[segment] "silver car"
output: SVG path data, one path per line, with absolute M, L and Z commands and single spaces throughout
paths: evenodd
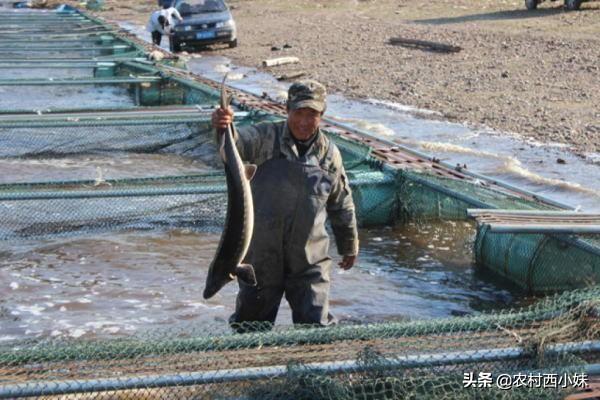
M 223 0 L 176 0 L 174 5 L 181 15 L 183 20 L 175 25 L 173 35 L 170 40 L 171 51 L 179 51 L 184 47 L 192 47 L 201 46 L 219 43 L 226 43 L 230 48 L 237 47 L 237 33 L 236 26 L 231 13 L 228 7 Z

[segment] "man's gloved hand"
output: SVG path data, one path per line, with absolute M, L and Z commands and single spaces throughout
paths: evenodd
M 348 270 L 352 268 L 355 263 L 357 256 L 355 255 L 344 255 L 342 261 L 338 263 L 341 269 L 346 270 Z
M 234 112 L 232 108 L 228 107 L 227 109 L 217 108 L 212 114 L 211 118 L 213 127 L 218 130 L 221 129 L 225 129 L 233 122 L 234 116 Z

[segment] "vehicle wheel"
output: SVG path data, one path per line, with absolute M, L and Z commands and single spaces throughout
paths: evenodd
M 579 10 L 582 2 L 582 0 L 565 0 L 565 7 L 569 10 Z
M 525 5 L 528 11 L 529 10 L 534 10 L 537 8 L 538 4 L 538 0 L 525 0 Z
M 174 39 L 173 38 L 170 42 L 170 51 L 173 52 L 180 52 L 181 50 L 181 46 L 180 42 Z
M 233 48 L 237 47 L 237 39 L 233 39 L 235 40 L 229 42 L 228 44 L 229 48 Z

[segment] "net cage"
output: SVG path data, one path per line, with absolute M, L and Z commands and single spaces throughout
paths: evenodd
M 0 36 L 20 35 L 24 37 L 37 34 L 44 35 L 60 34 L 65 32 L 78 34 L 110 30 L 107 25 L 100 24 L 81 14 L 76 12 L 72 13 L 59 12 L 45 13 L 41 14 L 34 11 L 29 11 L 21 10 L 13 12 L 0 12 L 2 19 L 0 23 Z
M 47 45 L 43 46 L 40 45 L 36 46 L 28 45 L 9 48 L 0 46 L 0 56 L 2 59 L 11 58 L 23 59 L 32 58 L 57 58 L 59 61 L 61 57 L 69 58 L 74 58 L 83 57 L 92 58 L 96 56 L 105 56 L 123 53 L 130 52 L 134 49 L 126 44 L 111 44 L 103 45 L 102 43 L 88 44 L 81 45 L 75 44 L 70 44 L 50 46 Z
M 476 179 L 470 180 L 461 180 L 444 177 L 430 173 L 420 173 L 406 170 L 402 173 L 404 178 L 400 189 L 402 198 L 405 199 L 403 212 L 411 216 L 422 220 L 433 219 L 466 219 L 468 208 L 490 208 L 524 210 L 530 209 L 534 210 L 553 209 L 557 208 L 540 202 L 536 202 L 501 191 L 488 185 L 484 182 Z
M 75 78 L 83 79 L 93 77 L 97 68 L 113 68 L 117 65 L 113 62 L 87 62 L 83 61 L 78 63 L 60 63 L 60 59 L 53 63 L 40 64 L 10 63 L 4 62 L 0 63 L 0 75 L 5 79 L 20 79 L 35 78 L 39 79 L 46 78 L 58 79 Z
M 600 240 L 597 235 L 589 234 L 572 235 L 562 234 L 516 234 L 490 232 L 487 227 L 478 229 L 474 249 L 475 259 L 478 265 L 482 266 L 508 279 L 523 289 L 529 292 L 550 292 L 598 284 L 600 280 Z
M 140 153 L 169 152 L 184 155 L 213 141 L 210 118 L 211 108 L 200 109 L 194 108 L 179 108 L 160 112 L 149 110 L 127 113 L 122 113 L 72 114 L 71 116 L 39 118 L 14 120 L 0 119 L 0 158 L 21 158 L 45 156 L 55 156 L 100 152 L 135 152 Z M 254 113 L 238 113 L 236 122 L 241 127 L 258 122 L 273 120 L 273 116 L 255 111 Z
M 134 50 L 128 42 L 123 41 L 112 35 L 105 34 L 96 36 L 67 38 L 63 37 L 31 39 L 0 39 L 0 76 L 4 79 L 17 80 L 32 79 L 89 78 L 99 75 L 112 75 L 117 63 L 110 61 L 94 61 L 94 58 L 120 58 L 122 53 L 131 54 Z M 36 62 L 36 60 L 27 60 L 28 55 L 46 62 Z M 63 60 L 81 57 L 86 58 L 69 62 Z M 60 53 L 61 58 L 56 58 L 56 53 Z
M 238 333 L 226 331 L 226 327 L 190 326 L 183 329 L 168 329 L 112 339 L 44 340 L 16 341 L 0 345 L 0 398 L 129 399 L 137 398 L 244 399 L 503 399 L 558 399 L 585 386 L 591 374 L 597 373 L 600 359 L 600 289 L 596 287 L 546 298 L 528 307 L 491 314 L 435 320 L 336 326 L 327 328 L 276 326 L 254 323 L 232 326 Z
M 152 177 L 146 180 L 129 179 L 102 181 L 61 182 L 20 185 L 0 185 L 0 217 L 2 221 L 1 236 L 5 241 L 58 235 L 73 235 L 124 229 L 163 229 L 177 227 L 216 231 L 223 223 L 226 186 L 212 175 L 199 174 L 191 177 Z M 0 158 L 29 159 L 43 157 L 61 157 L 76 154 L 112 154 L 116 157 L 123 153 L 172 154 L 202 161 L 214 168 L 220 168 L 209 119 L 212 105 L 205 109 L 181 105 L 170 108 L 137 108 L 78 114 L 6 115 L 0 118 Z M 372 148 L 335 132 L 325 131 L 340 149 L 353 191 L 358 221 L 362 227 L 388 225 L 410 221 L 425 222 L 432 220 L 465 220 L 468 208 L 553 209 L 551 205 L 526 199 L 490 186 L 476 179 L 452 179 L 426 172 L 393 169 L 371 155 Z M 598 280 L 598 242 L 571 236 L 556 238 L 552 247 L 543 235 L 520 235 L 518 240 L 479 230 L 476 242 L 475 258 L 479 266 L 496 272 L 533 293 L 580 287 Z M 212 89 L 177 81 L 177 89 L 197 100 L 209 103 L 216 95 Z M 238 112 L 236 120 L 239 126 L 280 119 L 274 115 L 254 110 Z M 585 266 L 576 272 L 561 267 L 572 263 Z M 163 98 L 168 95 L 160 88 L 155 96 Z M 121 67 L 131 70 L 128 62 Z
M 113 154 L 117 157 L 124 152 L 172 154 L 204 162 L 217 170 L 186 176 L 155 176 L 143 179 L 109 179 L 13 184 L 0 184 L 0 240 L 9 241 L 62 236 L 86 235 L 110 231 L 187 228 L 199 231 L 219 232 L 225 221 L 226 186 L 216 154 L 207 112 L 196 111 L 195 115 L 152 117 L 151 121 L 134 118 L 127 120 L 60 121 L 53 125 L 50 120 L 42 123 L 43 128 L 6 128 L 14 136 L 3 149 L 3 156 L 20 158 L 55 157 L 83 153 Z M 353 193 L 358 222 L 361 227 L 379 226 L 416 221 L 466 219 L 466 209 L 484 204 L 487 208 L 499 207 L 533 208 L 537 205 L 470 182 L 459 182 L 426 174 L 413 174 L 388 168 L 370 155 L 370 148 L 331 133 L 330 136 L 341 150 Z M 599 281 L 599 244 L 593 235 L 510 235 L 493 233 L 479 228 L 475 241 L 474 257 L 478 266 L 506 278 L 529 292 L 549 292 L 587 286 Z M 237 120 L 240 126 L 278 118 L 268 114 L 239 112 Z M 568 265 L 579 265 L 577 269 L 564 267 Z
M 5 69 L 16 68 L 37 69 L 40 74 L 45 71 L 47 75 L 43 78 L 9 79 L 0 80 L 0 89 L 11 88 L 17 95 L 0 99 L 0 114 L 11 114 L 35 111 L 40 113 L 68 111 L 95 111 L 105 109 L 133 109 L 140 106 L 160 106 L 216 104 L 218 100 L 218 94 L 214 89 L 175 77 L 166 77 L 157 69 L 136 62 L 115 60 L 86 62 L 76 60 L 68 63 L 61 63 L 57 60 L 48 59 L 43 63 L 11 65 L 4 64 Z M 62 67 L 76 67 L 80 71 L 94 74 L 92 76 L 60 78 L 59 74 L 51 71 L 63 71 Z M 85 104 L 85 107 L 75 106 L 73 104 Z M 46 64 L 52 68 L 45 70 Z
M 597 234 L 533 234 L 492 232 L 485 226 L 478 226 L 474 244 L 474 258 L 477 266 L 506 279 L 527 292 L 534 293 L 546 293 L 598 284 L 600 280 L 600 240 Z M 428 174 L 405 172 L 399 183 L 400 215 L 409 220 L 423 221 L 441 219 L 449 220 L 465 219 L 469 208 L 483 208 L 513 210 L 557 210 L 551 205 L 532 201 L 514 196 L 487 186 L 476 180 L 467 182 Z
M 80 234 L 123 229 L 149 229 L 183 227 L 204 231 L 218 231 L 224 223 L 227 188 L 222 170 L 216 170 L 193 175 L 124 179 L 65 181 L 11 184 L 0 185 L 0 239 L 11 240 Z M 219 167 L 208 113 L 197 112 L 193 117 L 174 116 L 174 122 L 167 119 L 140 124 L 140 120 L 130 121 L 113 121 L 105 127 L 97 121 L 77 121 L 77 126 L 60 127 L 55 131 L 46 127 L 39 130 L 41 137 L 29 137 L 23 132 L 13 132 L 19 140 L 4 149 L 18 149 L 18 154 L 8 155 L 17 157 L 60 156 L 67 154 L 98 152 L 105 153 L 116 152 L 115 157 L 125 151 L 131 152 L 168 153 L 203 160 L 209 165 Z M 363 226 L 385 224 L 393 219 L 396 207 L 395 178 L 370 157 L 368 147 L 358 145 L 334 136 L 348 164 L 348 173 L 357 207 L 357 218 Z M 258 112 L 241 113 L 236 118 L 240 127 L 261 121 L 276 120 L 274 116 Z

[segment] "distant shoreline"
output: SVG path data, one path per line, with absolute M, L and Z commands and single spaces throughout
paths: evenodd
M 229 0 L 239 30 L 239 46 L 234 49 L 215 47 L 207 53 L 231 58 L 236 64 L 254 67 L 279 75 L 301 70 L 307 72 L 307 76 L 322 81 L 333 92 L 337 91 L 354 98 L 376 98 L 441 113 L 445 119 L 517 134 L 545 143 L 554 142 L 567 144 L 578 154 L 600 153 L 600 24 L 600 1 L 585 2 L 579 12 L 565 12 L 558 2 L 544 2 L 537 11 L 526 11 L 521 0 L 504 1 L 436 0 L 419 3 L 391 0 Z M 143 25 L 156 4 L 134 0 L 106 0 L 106 10 L 98 14 L 112 20 L 127 20 Z M 397 36 L 461 46 L 463 50 L 457 53 L 439 53 L 387 44 L 388 38 Z M 262 59 L 296 55 L 301 63 L 269 68 L 260 67 Z M 285 43 L 292 47 L 284 50 Z

